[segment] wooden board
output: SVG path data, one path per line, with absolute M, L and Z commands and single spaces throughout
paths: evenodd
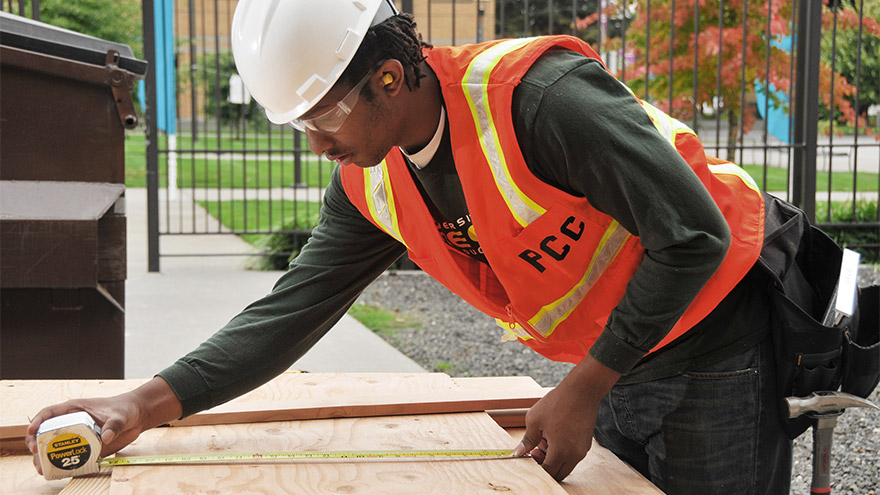
M 591 448 L 587 455 L 561 484 L 567 495 L 663 495 L 663 492 L 633 468 L 619 459 L 610 451 L 600 445 L 594 440 Z M 507 429 L 508 434 L 516 441 L 520 441 L 525 429 Z
M 0 380 L 0 435 L 0 439 L 23 438 L 31 417 L 44 407 L 68 400 L 77 398 L 111 396 L 129 391 L 146 382 L 147 378 L 134 380 Z
M 324 493 L 390 494 L 452 494 L 463 495 L 502 491 L 511 494 L 534 494 L 561 495 L 565 493 L 533 460 L 519 459 L 450 461 L 387 461 L 318 463 L 314 462 L 262 465 L 116 467 L 113 471 L 110 495 L 185 493 L 239 494 Z M 128 455 L 171 453 L 325 450 L 512 448 L 515 442 L 484 413 L 356 418 L 156 429 L 146 433 L 121 453 Z
M 105 495 L 109 493 L 111 481 L 111 470 L 107 469 L 98 473 L 70 480 L 68 484 L 60 491 L 58 495 Z
M 110 469 L 105 470 L 101 473 L 69 480 L 59 480 L 47 481 L 35 471 L 31 455 L 0 456 L 0 495 L 108 495 L 110 488 Z
M 543 391 L 525 392 L 501 390 L 493 393 L 469 390 L 452 390 L 442 393 L 420 394 L 386 397 L 350 397 L 346 399 L 318 399 L 307 402 L 293 400 L 252 402 L 224 405 L 172 423 L 173 426 L 188 426 L 245 423 L 287 420 L 299 420 L 333 418 L 351 418 L 379 416 L 447 413 L 484 411 L 489 409 L 529 408 L 543 396 Z
M 68 480 L 60 480 L 49 482 L 37 473 L 33 465 L 33 456 L 17 455 L 15 456 L 0 456 L 0 495 L 55 495 L 66 485 Z
M 230 402 L 174 423 L 178 426 L 303 419 L 472 411 L 531 407 L 545 392 L 529 377 L 499 377 L 463 379 L 462 386 L 444 373 L 285 373 L 261 387 Z M 141 384 L 144 380 L 12 380 L 0 382 L 4 400 L 0 401 L 0 439 L 10 442 L 10 446 L 19 447 L 20 439 L 25 436 L 30 417 L 46 405 L 74 398 L 109 396 L 128 391 Z

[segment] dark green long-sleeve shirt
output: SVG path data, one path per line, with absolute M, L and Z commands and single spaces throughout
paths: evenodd
M 569 193 L 586 198 L 596 208 L 618 220 L 622 226 L 639 238 L 646 255 L 591 353 L 600 362 L 620 372 L 628 372 L 622 382 L 642 381 L 667 376 L 712 363 L 741 351 L 763 338 L 766 331 L 766 306 L 757 283 L 747 277 L 705 321 L 659 352 L 643 357 L 671 328 L 721 262 L 729 239 L 729 228 L 708 193 L 678 153 L 657 133 L 651 121 L 625 88 L 596 62 L 571 52 L 563 51 L 546 54 L 531 67 L 514 93 L 513 112 L 517 137 L 529 167 L 540 179 Z M 313 231 L 313 236 L 269 295 L 249 306 L 207 342 L 160 373 L 182 401 L 185 416 L 221 403 L 256 387 L 286 369 L 333 326 L 368 284 L 406 251 L 403 246 L 362 217 L 345 195 L 337 168 L 327 190 L 320 223 Z M 468 213 L 454 169 L 447 132 L 436 155 L 424 170 L 412 169 L 439 223 Z

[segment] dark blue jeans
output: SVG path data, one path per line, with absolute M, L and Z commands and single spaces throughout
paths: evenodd
M 669 495 L 756 494 L 788 494 L 791 475 L 792 443 L 782 430 L 778 414 L 779 398 L 776 393 L 772 343 L 768 340 L 741 354 L 699 371 L 656 381 L 614 387 L 601 404 L 595 434 L 597 441 L 631 465 Z

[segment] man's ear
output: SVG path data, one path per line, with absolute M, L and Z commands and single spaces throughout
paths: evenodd
M 390 96 L 395 96 L 405 84 L 405 73 L 402 64 L 397 60 L 393 59 L 389 59 L 382 64 L 378 70 L 380 74 L 381 89 Z

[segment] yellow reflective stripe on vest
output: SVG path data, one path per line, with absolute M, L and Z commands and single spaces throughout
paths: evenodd
M 667 114 L 654 106 L 636 97 L 637 99 L 651 119 L 653 124 L 664 138 L 668 141 L 677 149 L 676 142 L 676 137 L 680 134 L 685 133 L 697 136 L 695 132 L 685 124 L 678 120 L 671 117 Z M 756 192 L 760 193 L 760 189 L 755 181 L 744 169 L 732 163 L 716 164 L 708 164 L 709 171 L 716 175 L 720 174 L 733 175 L 741 179 L 745 185 Z M 635 95 L 630 88 L 625 85 L 624 86 L 631 94 Z
M 673 118 L 661 110 L 649 103 L 636 96 L 634 91 L 622 82 L 618 81 L 641 105 L 648 115 L 654 125 L 663 137 L 675 147 L 675 140 L 677 135 L 681 133 L 686 133 L 696 135 L 694 131 L 685 124 L 678 120 Z
M 501 146 L 490 107 L 487 84 L 493 69 L 505 55 L 533 41 L 535 38 L 507 40 L 491 47 L 480 54 L 471 62 L 462 81 L 464 92 L 473 116 L 482 150 L 494 177 L 496 185 L 514 217 L 520 225 L 527 226 L 547 211 L 525 195 L 514 183 L 510 175 L 505 156 Z
M 675 148 L 676 136 L 683 133 L 697 135 L 687 125 L 678 120 L 671 117 L 664 112 L 658 109 L 649 103 L 639 100 L 640 103 L 651 119 L 654 125 L 658 130 L 663 138 L 670 142 Z
M 502 341 L 514 340 L 517 338 L 525 340 L 533 339 L 523 327 L 517 323 L 512 323 L 506 322 L 497 317 L 495 321 L 501 328 L 505 329 L 508 333 L 502 335 Z
M 723 163 L 721 164 L 709 164 L 708 166 L 710 171 L 715 175 L 725 174 L 739 177 L 747 187 L 760 194 L 760 189 L 754 180 L 744 169 L 733 163 Z
M 533 328 L 546 337 L 553 333 L 557 326 L 564 321 L 586 296 L 599 278 L 612 263 L 631 235 L 628 231 L 620 226 L 618 222 L 613 221 L 604 234 L 585 273 L 579 282 L 573 287 L 561 298 L 545 306 L 533 317 L 529 321 Z
M 386 170 L 387 165 L 385 159 L 380 164 L 363 170 L 364 175 L 365 193 L 369 210 L 374 220 L 389 234 L 400 242 L 405 244 L 399 229 L 392 191 L 389 182 L 389 175 Z

